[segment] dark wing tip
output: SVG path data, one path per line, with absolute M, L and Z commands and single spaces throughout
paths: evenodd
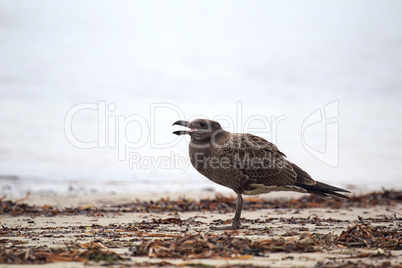
M 317 181 L 315 185 L 310 185 L 300 184 L 296 183 L 295 185 L 300 187 L 306 190 L 310 193 L 322 196 L 335 196 L 350 199 L 350 197 L 344 195 L 337 192 L 341 192 L 350 193 L 350 191 L 340 188 L 323 183 Z

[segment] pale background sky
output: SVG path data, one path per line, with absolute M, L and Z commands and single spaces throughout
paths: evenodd
M 400 187 L 401 177 L 399 170 L 402 160 L 402 26 L 402 2 L 398 1 L 120 1 L 9 1 L 0 2 L 0 126 L 0 190 L 10 194 L 28 191 L 65 191 L 69 185 L 83 190 L 116 191 L 132 190 L 151 191 L 216 187 L 190 167 L 183 172 L 180 163 L 187 163 L 187 139 L 179 139 L 170 133 L 176 129 L 170 125 L 178 119 L 190 119 L 198 116 L 233 120 L 233 125 L 222 123 L 230 130 L 244 131 L 246 121 L 258 115 L 272 123 L 265 131 L 250 131 L 276 143 L 289 159 L 306 169 L 315 179 L 344 187 L 353 184 L 361 188 Z M 84 110 L 77 113 L 72 122 L 73 134 L 82 141 L 97 141 L 102 148 L 84 149 L 73 146 L 65 136 L 65 119 L 71 108 L 88 103 L 99 110 Z M 322 150 L 336 139 L 338 149 L 330 157 L 340 159 L 337 165 L 330 165 L 311 155 L 302 142 L 303 137 L 311 148 Z M 335 102 L 337 117 L 311 126 L 302 134 L 303 123 L 312 114 Z M 126 141 L 137 148 L 127 148 L 127 160 L 120 160 L 124 150 L 113 147 Z M 105 110 L 108 123 L 99 127 L 99 113 L 104 105 L 112 110 Z M 326 122 L 339 127 L 339 135 L 333 129 L 326 133 Z M 120 132 L 116 135 L 113 127 L 120 117 Z M 264 127 L 260 122 L 254 121 L 250 128 Z M 135 159 L 130 169 L 129 155 Z M 156 147 L 154 143 L 171 145 Z M 283 118 L 275 125 L 274 118 Z

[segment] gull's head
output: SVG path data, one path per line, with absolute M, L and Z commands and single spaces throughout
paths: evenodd
M 196 119 L 190 122 L 182 120 L 177 121 L 172 124 L 175 125 L 179 125 L 184 126 L 189 128 L 189 130 L 184 130 L 174 131 L 173 134 L 180 135 L 188 134 L 193 138 L 200 141 L 210 140 L 212 136 L 217 134 L 218 132 L 222 131 L 221 125 L 217 122 L 212 120 L 204 119 Z

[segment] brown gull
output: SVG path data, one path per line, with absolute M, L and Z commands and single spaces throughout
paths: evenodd
M 236 210 L 232 225 L 227 227 L 216 227 L 212 229 L 225 230 L 234 230 L 240 228 L 240 219 L 243 202 L 242 195 L 254 195 L 266 193 L 273 191 L 292 191 L 304 193 L 309 193 L 322 196 L 333 196 L 349 198 L 337 192 L 349 192 L 349 191 L 314 180 L 310 175 L 295 164 L 287 160 L 285 155 L 272 143 L 258 136 L 244 133 L 231 133 L 222 129 L 218 122 L 205 119 L 197 119 L 190 122 L 181 120 L 174 122 L 173 125 L 179 125 L 191 128 L 187 130 L 181 130 L 172 132 L 177 135 L 189 134 L 191 138 L 189 149 L 190 160 L 195 169 L 210 180 L 233 190 L 237 195 Z

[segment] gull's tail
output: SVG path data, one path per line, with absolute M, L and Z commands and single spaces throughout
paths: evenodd
M 317 181 L 315 185 L 308 185 L 295 183 L 295 185 L 304 189 L 309 193 L 322 196 L 327 196 L 325 197 L 331 196 L 335 196 L 349 199 L 349 197 L 339 193 L 337 192 L 341 192 L 350 193 L 350 191 L 340 188 L 336 187 L 323 183 Z

